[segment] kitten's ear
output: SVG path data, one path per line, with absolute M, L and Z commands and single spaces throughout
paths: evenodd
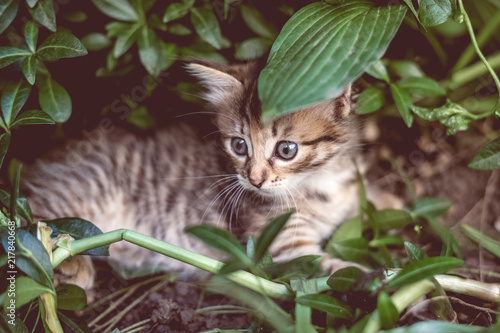
M 346 117 L 350 114 L 352 109 L 351 100 L 351 85 L 349 85 L 340 96 L 333 100 L 334 114 L 336 118 L 341 119 Z
M 187 64 L 186 68 L 191 74 L 199 79 L 202 85 L 207 89 L 203 96 L 207 101 L 216 104 L 221 103 L 229 97 L 234 95 L 234 93 L 242 88 L 243 84 L 231 74 L 231 67 L 212 62 L 198 61 Z

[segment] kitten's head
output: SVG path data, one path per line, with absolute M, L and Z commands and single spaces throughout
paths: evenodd
M 332 168 L 342 158 L 352 158 L 351 149 L 357 139 L 357 125 L 351 114 L 350 87 L 346 89 L 342 95 L 334 100 L 307 107 L 278 118 L 266 119 L 261 118 L 261 106 L 258 98 L 257 85 L 258 76 L 263 64 L 255 62 L 228 66 L 209 62 L 196 61 L 189 64 L 188 69 L 192 74 L 199 78 L 206 89 L 204 96 L 215 115 L 215 123 L 221 134 L 222 146 L 238 174 L 240 183 L 246 188 L 267 197 L 275 196 L 277 192 L 296 187 L 311 175 Z

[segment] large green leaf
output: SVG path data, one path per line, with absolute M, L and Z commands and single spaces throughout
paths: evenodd
M 186 0 L 188 1 L 177 2 L 170 4 L 167 8 L 164 14 L 163 18 L 163 22 L 165 23 L 184 17 L 191 9 L 194 3 L 194 0 Z
M 295 301 L 300 304 L 312 307 L 328 313 L 337 318 L 347 319 L 351 318 L 352 314 L 350 307 L 346 304 L 338 300 L 331 296 L 324 294 L 308 294 L 296 298 Z
M 51 31 L 55 32 L 57 28 L 56 23 L 56 18 L 55 11 L 52 0 L 40 0 L 34 8 L 27 8 L 33 18 L 34 19 L 41 24 Z
M 0 47 L 0 68 L 3 68 L 20 59 L 31 54 L 30 52 L 22 49 L 11 47 Z
M 339 96 L 348 84 L 352 82 L 364 72 L 368 65 L 382 56 L 396 32 L 406 12 L 406 6 L 396 6 L 374 7 L 371 2 L 354 0 L 338 6 L 333 6 L 323 2 L 316 2 L 301 9 L 286 23 L 271 50 L 267 65 L 260 75 L 258 89 L 264 113 L 280 113 L 289 112 L 302 107 Z
M 35 22 L 31 21 L 30 21 L 26 23 L 26 24 L 24 32 L 26 42 L 31 52 L 35 53 L 39 30 L 38 26 Z
M 19 4 L 20 0 L 5 0 L 0 3 L 0 34 L 2 34 L 5 30 L 12 22 L 16 16 L 18 11 Z
M 15 83 L 9 82 L 4 89 L 1 98 L 2 117 L 6 125 L 10 127 L 11 123 L 18 114 L 21 109 L 26 102 L 30 94 L 31 90 L 31 85 L 23 79 Z
M 55 122 L 48 114 L 40 110 L 28 110 L 19 115 L 12 124 L 13 128 L 15 126 L 25 125 L 48 124 L 54 124 Z
M 102 231 L 96 226 L 92 223 L 86 220 L 78 218 L 62 218 L 46 221 L 47 225 L 53 229 L 52 237 L 56 237 L 60 234 L 67 234 L 74 238 L 75 240 L 82 239 L 102 234 Z M 109 254 L 108 250 L 110 245 L 107 245 L 85 251 L 80 254 L 91 255 L 108 256 Z
M 419 0 L 419 8 L 418 12 L 420 21 L 424 26 L 429 27 L 438 25 L 444 22 L 453 17 L 453 6 L 452 2 L 457 0 Z
M 10 142 L 10 135 L 6 133 L 4 133 L 0 135 L 0 167 L 1 167 L 9 146 Z
M 124 21 L 128 21 L 133 22 L 139 20 L 139 16 L 132 5 L 126 0 L 91 0 L 97 8 L 106 15 L 112 18 Z
M 497 138 L 484 146 L 476 153 L 468 165 L 470 168 L 482 170 L 489 170 L 500 169 L 500 138 Z
M 25 77 L 28 82 L 32 85 L 35 83 L 36 77 L 36 57 L 35 55 L 31 55 L 24 58 L 22 65 L 22 70 Z
M 66 122 L 70 117 L 72 110 L 71 98 L 65 89 L 60 85 L 49 77 L 37 81 L 37 85 L 39 90 L 39 102 L 41 107 L 44 112 L 50 115 L 55 122 L 60 123 Z
M 78 38 L 77 38 L 68 31 L 63 30 L 55 33 L 49 36 L 40 46 L 37 51 L 38 56 L 42 59 L 51 61 L 60 59 L 61 58 L 68 58 L 82 56 L 86 55 L 88 52 Z
M 425 258 L 411 263 L 397 274 L 398 275 L 388 282 L 388 287 L 393 288 L 405 285 L 424 279 L 429 278 L 435 275 L 444 273 L 463 264 L 465 261 L 452 257 L 433 257 L 429 258 Z
M 198 35 L 205 41 L 212 46 L 217 49 L 221 49 L 224 45 L 224 41 L 221 32 L 218 20 L 213 11 L 207 8 L 201 7 L 203 8 L 193 8 L 191 11 L 191 21 Z

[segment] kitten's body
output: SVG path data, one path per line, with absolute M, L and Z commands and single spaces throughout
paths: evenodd
M 209 223 L 235 231 L 239 230 L 244 240 L 250 235 L 258 235 L 270 219 L 290 209 L 297 210 L 272 247 L 273 257 L 278 260 L 290 259 L 305 254 L 324 254 L 323 267 L 330 271 L 345 266 L 344 262 L 327 258 L 320 245 L 332 232 L 336 226 L 354 214 L 357 209 L 356 171 L 353 161 L 358 133 L 356 122 L 350 112 L 349 90 L 336 100 L 301 110 L 274 120 L 263 121 L 256 91 L 258 72 L 254 64 L 225 67 L 200 63 L 191 65 L 191 69 L 208 88 L 206 98 L 215 114 L 215 124 L 220 130 L 218 144 L 212 139 L 205 141 L 187 126 L 178 126 L 158 131 L 150 137 L 141 137 L 118 130 L 92 142 L 76 141 L 38 161 L 26 170 L 23 187 L 36 217 L 43 220 L 67 216 L 77 216 L 92 221 L 104 232 L 122 228 L 131 229 L 214 258 L 219 255 L 183 232 L 186 226 L 201 223 Z M 129 266 L 140 266 L 144 264 L 158 264 L 170 270 L 194 272 L 192 267 L 125 242 L 120 242 L 111 246 L 111 258 Z M 73 281 L 85 287 L 90 287 L 94 279 L 89 259 L 81 259 L 66 267 L 67 274 L 76 274 Z M 281 158 L 276 149 L 282 142 L 286 143 L 284 152 L 290 154 L 293 142 L 299 147 L 291 159 Z

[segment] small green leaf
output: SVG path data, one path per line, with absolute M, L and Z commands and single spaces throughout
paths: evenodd
M 421 107 L 413 105 L 412 108 L 413 112 L 423 119 L 430 121 L 438 120 L 447 127 L 447 134 L 452 135 L 459 131 L 467 130 L 470 122 L 475 119 L 473 115 L 468 112 L 465 108 L 460 105 L 455 103 L 448 99 L 445 105 L 432 109 Z
M 36 51 L 36 47 L 38 36 L 39 30 L 38 26 L 35 22 L 31 21 L 30 21 L 26 23 L 24 33 L 26 41 L 26 42 L 31 52 L 35 53 Z
M 411 215 L 406 212 L 402 210 L 392 209 L 384 209 L 369 213 L 370 219 L 378 225 L 379 230 L 384 231 L 388 231 L 394 229 L 401 229 L 406 226 L 413 222 Z
M 38 0 L 26 0 L 27 3 L 30 8 L 32 8 L 37 4 Z
M 373 62 L 367 67 L 366 72 L 366 73 L 375 78 L 381 80 L 385 81 L 390 84 L 391 80 L 389 74 L 386 67 L 384 63 L 380 60 L 380 59 Z
M 345 260 L 353 262 L 359 262 L 366 254 L 368 250 L 368 241 L 364 238 L 353 238 L 342 241 L 336 242 L 331 242 L 331 248 L 336 252 Z
M 24 218 L 30 223 L 33 223 L 33 218 L 31 209 L 27 200 L 24 196 L 20 195 L 17 198 L 17 203 L 15 209 L 18 214 Z M 11 194 L 8 192 L 2 189 L 0 189 L 0 202 L 6 207 L 10 207 L 11 199 Z
M 80 287 L 75 285 L 69 284 L 61 285 L 56 288 L 57 300 L 57 309 L 62 310 L 78 311 L 83 309 L 87 304 L 87 299 L 85 291 Z
M 105 35 L 101 33 L 92 33 L 85 35 L 81 40 L 82 43 L 87 50 L 94 51 L 98 51 L 106 48 L 111 45 L 111 40 Z
M 1 96 L 1 100 L 2 116 L 5 123 L 9 128 L 12 122 L 26 102 L 31 92 L 31 85 L 23 79 L 15 83 L 9 82 L 6 87 L 5 87 Z
M 48 124 L 53 124 L 55 123 L 53 119 L 47 114 L 44 112 L 40 110 L 28 110 L 19 115 L 12 124 L 12 127 L 16 126 L 25 125 Z
M 163 17 L 163 22 L 166 23 L 183 17 L 187 15 L 191 9 L 195 1 L 193 0 L 188 0 L 190 1 L 177 2 L 170 4 L 167 8 Z
M 335 231 L 330 241 L 336 242 L 356 238 L 362 238 L 362 218 L 358 215 L 348 220 L 340 225 Z
M 62 58 L 67 58 L 83 56 L 88 53 L 82 43 L 74 36 L 69 32 L 65 30 L 54 33 L 49 36 L 40 46 L 37 51 L 38 56 L 43 60 L 53 61 Z
M 139 53 L 140 60 L 143 65 L 149 74 L 155 77 L 159 75 L 161 71 L 160 64 L 161 55 L 160 44 L 158 39 L 154 31 L 146 26 L 143 26 L 140 33 L 138 41 Z
M 9 147 L 10 141 L 10 136 L 8 133 L 4 133 L 0 135 L 0 167 L 2 166 L 3 162 L 4 159 Z
M 102 232 L 97 226 L 90 222 L 86 220 L 78 218 L 61 218 L 57 219 L 45 221 L 49 227 L 51 227 L 53 230 L 51 237 L 56 237 L 60 234 L 68 234 L 76 240 L 90 237 L 102 234 Z M 107 245 L 85 251 L 80 254 L 89 255 L 108 256 L 109 254 L 108 249 L 110 245 Z
M 404 79 L 408 78 L 423 77 L 425 76 L 424 72 L 421 69 L 415 62 L 403 60 L 394 60 L 389 62 L 389 67 L 400 77 Z
M 352 316 L 351 308 L 346 304 L 336 299 L 331 296 L 324 294 L 308 294 L 296 298 L 295 301 L 297 303 L 317 309 L 328 313 L 336 318 L 347 319 L 351 318 Z
M 267 265 L 264 270 L 268 273 L 278 278 L 282 281 L 290 281 L 291 279 L 304 278 L 310 277 L 319 271 L 321 260 L 321 256 L 317 255 L 305 255 L 286 262 L 275 263 L 271 265 Z
M 35 83 L 36 77 L 36 56 L 34 55 L 30 55 L 32 56 L 27 56 L 23 61 L 22 66 L 22 70 L 25 77 L 28 82 L 32 85 Z
M 224 41 L 221 32 L 218 20 L 213 11 L 207 8 L 201 7 L 203 8 L 193 8 L 191 11 L 191 21 L 199 37 L 218 50 L 224 46 Z
M 461 224 L 461 229 L 464 234 L 484 248 L 493 254 L 500 259 L 500 242 L 482 233 L 471 226 L 465 224 Z
M 0 327 L 6 327 L 10 330 L 4 332 L 9 333 L 29 333 L 31 332 L 25 325 L 22 318 L 19 316 L 14 316 L 14 318 L 12 318 L 2 311 L 1 313 L 0 311 Z M 14 323 L 11 326 L 10 323 Z
M 427 254 L 419 247 L 409 242 L 404 242 L 405 249 L 407 253 L 409 261 L 411 262 L 415 262 L 424 259 L 424 258 L 428 258 Z
M 56 23 L 56 18 L 55 11 L 52 0 L 39 0 L 35 8 L 28 8 L 29 12 L 33 18 L 35 20 L 44 26 L 51 31 L 55 32 L 57 28 Z
M 352 266 L 354 267 L 346 267 L 338 270 L 333 273 L 327 281 L 327 283 L 331 288 L 332 290 L 344 293 L 346 293 L 357 280 L 361 276 L 362 272 L 359 268 Z
M 410 108 L 412 107 L 413 103 L 409 94 L 405 89 L 401 87 L 397 84 L 391 84 L 390 87 L 391 94 L 398 109 L 405 123 L 409 127 L 411 127 L 413 121 L 413 117 L 411 113 Z
M 444 252 L 448 252 L 450 251 L 454 253 L 459 257 L 462 257 L 461 249 L 457 241 L 453 235 L 449 230 L 449 229 L 445 227 L 432 218 L 426 217 L 429 224 L 434 231 L 443 242 L 443 249 L 447 251 Z
M 119 31 L 113 50 L 113 54 L 115 58 L 118 58 L 126 52 L 133 44 L 139 37 L 141 29 L 143 25 L 139 23 L 136 23 L 131 25 L 127 24 L 122 24 L 121 28 L 124 29 Z M 109 31 L 111 30 L 108 30 L 108 36 L 110 36 Z M 109 26 L 109 25 L 105 27 L 108 29 Z
M 135 22 L 139 20 L 139 15 L 130 3 L 126 0 L 91 0 L 94 4 L 101 12 L 110 17 L 119 20 L 124 21 Z
M 484 146 L 476 153 L 468 165 L 471 169 L 487 170 L 491 170 L 500 169 L 500 138 L 497 138 Z
M 37 80 L 37 84 L 39 91 L 39 102 L 41 107 L 44 112 L 51 116 L 54 121 L 58 123 L 63 123 L 67 121 L 71 115 L 72 111 L 72 105 L 70 96 L 64 88 L 49 77 L 45 77 L 45 78 Z
M 418 10 L 420 21 L 425 27 L 429 27 L 438 25 L 444 22 L 453 17 L 452 7 L 451 0 L 419 0 L 419 10 Z
M 427 218 L 436 218 L 444 214 L 453 206 L 453 202 L 449 200 L 444 198 L 434 197 L 427 197 L 425 198 L 421 198 L 416 200 L 414 204 L 414 208 L 412 214 L 415 214 L 417 216 L 421 216 Z
M 278 32 L 272 24 L 266 20 L 258 10 L 254 7 L 242 4 L 240 8 L 243 19 L 248 28 L 249 28 L 255 33 L 259 36 L 271 42 L 278 36 Z
M 20 1 L 18 0 L 5 0 L 0 3 L 0 34 L 2 34 L 5 30 L 12 22 L 16 16 L 17 14 Z
M 412 2 L 412 0 L 403 0 L 408 6 L 414 15 L 416 20 L 421 24 L 418 14 Z
M 377 301 L 377 308 L 379 315 L 381 327 L 385 329 L 389 329 L 393 327 L 399 319 L 399 313 L 388 294 L 384 291 L 382 291 L 378 294 Z
M 80 322 L 78 324 L 76 323 L 71 319 L 65 315 L 61 311 L 57 311 L 57 315 L 58 319 L 62 322 L 74 333 L 88 333 L 93 331 L 85 324 Z M 111 333 L 121 333 L 121 331 L 117 328 L 110 332 Z
M 394 288 L 409 284 L 420 280 L 429 278 L 435 275 L 445 273 L 454 268 L 463 265 L 464 261 L 453 257 L 433 257 L 429 258 L 425 258 L 411 263 L 398 273 L 396 277 L 390 280 L 387 284 L 389 288 Z
M 53 293 L 52 289 L 51 289 L 40 284 L 34 280 L 28 277 L 24 276 L 16 277 L 16 289 L 17 291 L 15 296 L 16 302 L 16 308 L 19 308 L 26 304 L 33 299 L 44 293 Z
M 221 229 L 211 225 L 205 224 L 200 225 L 196 225 L 186 228 L 186 232 L 193 235 L 212 247 L 237 259 L 244 263 L 249 264 L 251 263 L 243 247 L 234 236 L 225 229 Z
M 401 236 L 397 235 L 383 235 L 371 240 L 369 243 L 369 246 L 372 247 L 388 246 L 391 245 L 399 246 L 403 245 L 404 242 Z
M 255 252 L 255 263 L 257 263 L 261 260 L 271 244 L 278 235 L 279 233 L 290 218 L 294 212 L 288 212 L 277 217 L 267 224 L 261 233 L 257 240 Z
M 406 78 L 398 82 L 398 85 L 402 88 L 408 91 L 411 95 L 428 96 L 442 96 L 446 94 L 446 90 L 439 86 L 439 84 L 434 80 L 430 78 L 426 77 L 412 77 Z
M 186 26 L 178 23 L 174 23 L 168 27 L 168 32 L 175 35 L 184 36 L 192 34 L 192 30 Z
M 0 68 L 1 68 L 5 67 L 18 60 L 26 56 L 30 56 L 32 54 L 31 53 L 25 50 L 17 48 L 11 47 L 0 47 Z
M 383 91 L 379 89 L 371 87 L 363 91 L 359 97 L 357 102 L 359 106 L 355 109 L 357 114 L 367 114 L 375 111 L 381 108 L 385 103 L 385 99 Z
M 241 60 L 251 60 L 256 59 L 264 55 L 268 51 L 272 44 L 273 43 L 269 40 L 261 38 L 252 38 L 244 41 L 235 45 L 235 58 Z

